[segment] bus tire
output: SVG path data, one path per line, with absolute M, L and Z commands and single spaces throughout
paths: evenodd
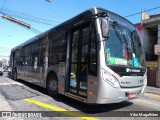
M 53 74 L 50 74 L 47 79 L 47 91 L 50 96 L 54 97 L 58 97 L 59 96 L 58 91 L 58 81 L 57 77 Z

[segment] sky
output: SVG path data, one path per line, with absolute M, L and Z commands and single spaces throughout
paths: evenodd
M 132 14 L 141 12 L 142 9 L 147 10 L 153 9 L 154 8 L 158 8 L 147 12 L 149 15 L 160 14 L 160 0 L 51 0 L 51 2 L 47 2 L 47 0 L 0 0 L 0 54 L 0 60 L 5 59 L 9 60 L 10 50 L 16 46 L 37 35 L 65 21 L 86 10 L 94 6 L 100 7 L 109 10 L 118 14 L 124 17 Z M 14 18 L 22 21 L 28 24 L 30 24 L 32 29 L 28 29 L 23 27 L 19 25 L 6 20 L 2 18 L 2 14 L 8 15 Z M 137 23 L 141 22 L 141 16 L 142 15 L 138 14 L 125 18 L 127 19 L 133 23 Z

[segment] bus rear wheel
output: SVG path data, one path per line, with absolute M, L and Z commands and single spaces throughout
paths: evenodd
M 52 74 L 50 74 L 47 80 L 47 90 L 49 95 L 53 97 L 58 97 L 59 96 L 58 91 L 58 81 L 56 77 Z

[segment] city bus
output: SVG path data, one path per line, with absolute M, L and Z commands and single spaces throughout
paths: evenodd
M 34 37 L 19 45 L 11 50 L 10 61 L 12 68 L 12 74 L 15 80 L 20 79 L 37 85 L 45 88 L 52 97 L 58 97 L 60 94 L 83 102 L 89 104 L 100 104 L 115 103 L 140 97 L 144 92 L 147 83 L 147 79 L 145 61 L 145 56 L 138 32 L 133 24 L 126 19 L 117 14 L 99 7 L 94 7 L 89 9 L 45 32 Z

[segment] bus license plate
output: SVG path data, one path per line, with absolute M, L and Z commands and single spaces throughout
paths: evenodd
M 133 99 L 136 98 L 137 94 L 135 93 L 130 93 L 128 96 L 129 99 Z

